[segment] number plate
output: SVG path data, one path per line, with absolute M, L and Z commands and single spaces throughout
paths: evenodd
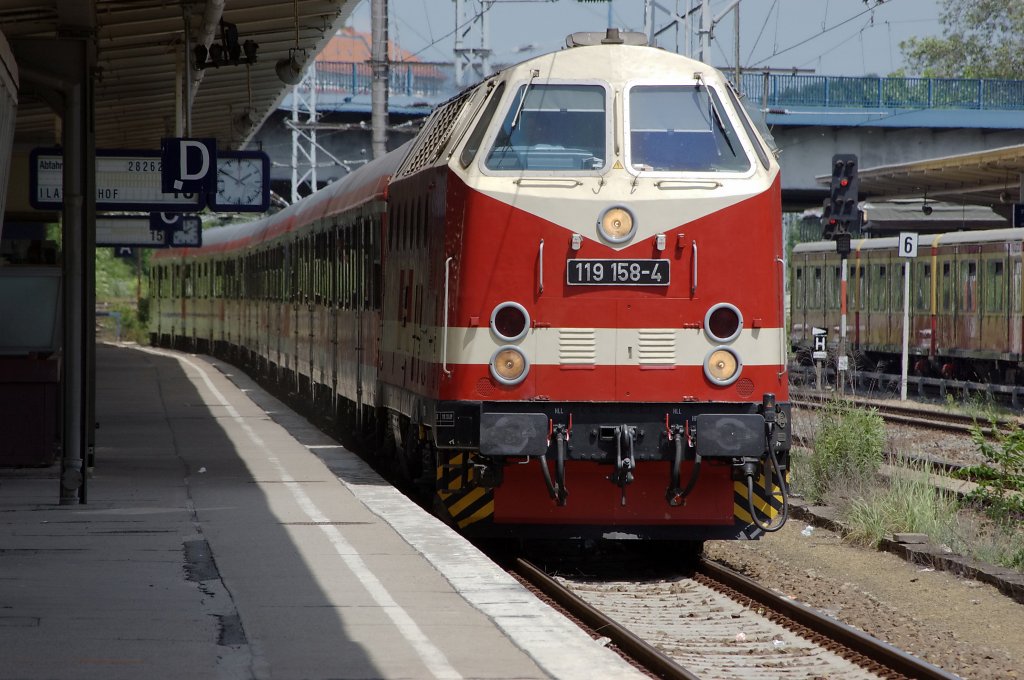
M 667 286 L 670 281 L 670 261 L 666 259 L 639 260 L 635 259 L 626 260 L 602 259 L 569 259 L 567 263 L 567 285 L 628 285 L 651 286 Z

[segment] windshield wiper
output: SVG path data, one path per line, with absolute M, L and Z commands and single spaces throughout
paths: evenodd
M 722 117 L 718 109 L 710 87 L 705 86 L 710 111 L 715 123 L 725 140 L 733 156 L 737 155 L 734 147 L 732 143 Z M 698 78 L 698 88 L 701 82 Z
M 522 97 L 518 104 L 516 112 L 511 123 L 510 130 L 515 130 L 517 126 L 528 95 L 534 79 L 539 76 L 539 69 L 533 69 L 529 80 L 524 89 Z

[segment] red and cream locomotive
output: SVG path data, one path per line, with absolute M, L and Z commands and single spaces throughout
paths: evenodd
M 467 535 L 489 536 L 632 537 L 694 541 L 712 538 L 755 538 L 785 521 L 785 483 L 790 444 L 779 167 L 771 147 L 720 72 L 707 65 L 638 43 L 636 34 L 571 35 L 566 49 L 507 68 L 438 107 L 415 139 L 285 210 L 250 223 L 207 230 L 202 248 L 162 251 L 153 262 L 151 328 L 152 342 L 234 356 L 353 431 L 377 437 L 378 450 L 413 477 L 429 481 L 439 514 Z

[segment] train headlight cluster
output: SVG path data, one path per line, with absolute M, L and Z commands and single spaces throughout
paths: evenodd
M 615 206 L 605 210 L 601 215 L 598 221 L 598 229 L 602 238 L 611 243 L 622 243 L 631 239 L 636 230 L 636 223 L 632 214 L 628 209 L 620 206 Z
M 724 386 L 732 384 L 739 376 L 742 365 L 738 355 L 731 348 L 723 347 L 715 347 L 706 355 L 704 362 L 704 373 L 709 380 L 717 385 Z
M 507 342 L 515 342 L 523 338 L 526 334 L 530 324 L 529 312 L 520 304 L 512 301 L 506 301 L 496 306 L 492 312 L 490 319 L 490 328 L 497 337 Z
M 705 331 L 711 338 L 720 343 L 727 343 L 736 339 L 742 330 L 743 322 L 742 315 L 738 308 L 729 303 L 719 303 L 712 306 L 706 314 L 704 322 Z
M 524 380 L 529 370 L 529 362 L 522 350 L 518 347 L 507 343 L 515 343 L 524 338 L 530 329 L 530 315 L 524 306 L 514 301 L 505 301 L 496 305 L 491 314 L 489 326 L 493 335 L 505 344 L 497 349 L 491 357 L 489 367 L 492 377 L 501 384 L 508 386 L 516 385 Z
M 509 386 L 518 384 L 524 380 L 529 370 L 529 363 L 525 356 L 518 348 L 511 346 L 504 346 L 497 349 L 490 359 L 490 370 L 492 377 L 500 383 Z
M 710 350 L 705 357 L 703 366 L 705 375 L 714 385 L 725 386 L 730 385 L 738 379 L 742 369 L 742 362 L 736 350 L 724 345 L 734 341 L 740 336 L 743 326 L 743 317 L 739 309 L 731 303 L 721 302 L 711 306 L 706 313 L 704 320 L 704 330 L 707 336 L 718 345 Z

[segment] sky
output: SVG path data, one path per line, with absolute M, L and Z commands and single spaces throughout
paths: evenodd
M 740 63 L 743 68 L 801 69 L 809 73 L 846 76 L 887 75 L 904 65 L 900 42 L 914 36 L 942 36 L 939 14 L 944 0 L 740 0 Z M 493 63 L 510 63 L 564 47 L 565 36 L 576 31 L 603 31 L 608 24 L 609 3 L 614 26 L 629 30 L 644 30 L 644 0 L 614 0 L 610 3 L 569 0 L 494 0 L 488 14 L 490 44 Z M 389 0 L 389 38 L 424 61 L 453 61 L 456 2 L 452 0 Z M 734 69 L 736 48 L 734 12 L 726 12 L 732 0 L 712 0 L 711 15 L 723 15 L 715 30 L 709 54 L 704 60 L 719 68 Z M 654 23 L 657 29 L 665 27 L 674 11 L 685 11 L 687 0 L 655 0 Z M 362 0 L 349 24 L 357 30 L 370 32 L 370 0 Z M 681 28 L 676 50 L 676 31 L 672 27 L 662 33 L 657 44 L 664 48 L 685 53 L 685 37 Z M 474 48 L 480 45 L 479 21 L 465 38 Z M 463 0 L 474 16 L 486 0 Z

